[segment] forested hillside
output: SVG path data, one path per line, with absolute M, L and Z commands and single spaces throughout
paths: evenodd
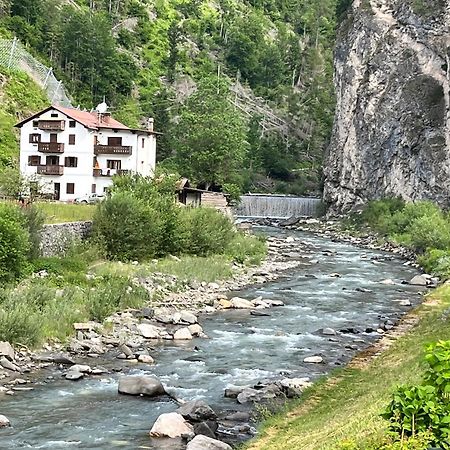
M 117 119 L 135 127 L 145 118 L 154 116 L 158 131 L 165 133 L 159 143 L 159 160 L 195 179 L 213 185 L 227 185 L 231 191 L 234 185 L 245 190 L 253 189 L 300 193 L 317 189 L 322 155 L 331 131 L 334 108 L 332 76 L 332 57 L 338 0 L 214 0 L 0 0 L 0 37 L 17 36 L 30 52 L 55 70 L 56 75 L 63 80 L 73 97 L 75 105 L 90 109 L 105 98 Z M 206 179 L 203 174 L 207 171 L 211 173 Z M 194 133 L 187 133 L 194 126 Z

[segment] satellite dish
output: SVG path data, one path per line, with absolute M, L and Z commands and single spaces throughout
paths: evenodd
M 96 106 L 96 111 L 101 114 L 105 114 L 106 113 L 108 109 L 108 104 L 107 106 L 106 102 L 103 102 Z

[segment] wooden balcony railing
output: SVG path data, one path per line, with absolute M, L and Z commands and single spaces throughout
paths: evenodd
M 96 177 L 111 177 L 115 175 L 123 175 L 127 174 L 131 172 L 130 170 L 114 169 L 93 169 L 93 176 Z
M 99 145 L 95 145 L 94 148 L 94 152 L 96 155 L 109 154 L 116 154 L 131 155 L 132 153 L 132 147 L 130 146 L 119 146 Z
M 39 152 L 48 153 L 63 153 L 64 151 L 64 144 L 62 143 L 48 142 L 39 142 L 38 145 L 38 150 Z
M 64 166 L 60 165 L 38 165 L 37 168 L 37 173 L 43 175 L 63 175 L 64 171 Z
M 42 130 L 49 131 L 61 131 L 65 129 L 65 121 L 61 120 L 39 120 L 38 124 L 38 128 Z

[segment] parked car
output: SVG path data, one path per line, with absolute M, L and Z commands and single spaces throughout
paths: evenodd
M 75 203 L 88 204 L 93 204 L 98 203 L 104 200 L 105 198 L 105 194 L 91 194 L 76 198 L 74 201 Z

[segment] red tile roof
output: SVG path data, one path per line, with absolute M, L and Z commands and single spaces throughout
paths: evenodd
M 108 128 L 117 129 L 130 130 L 130 128 L 121 123 L 114 119 L 110 116 L 100 115 L 96 112 L 90 112 L 78 110 L 79 109 L 61 107 L 59 106 L 53 106 L 52 108 L 59 111 L 67 116 L 72 119 L 80 123 L 88 128 L 98 129 L 99 128 Z

